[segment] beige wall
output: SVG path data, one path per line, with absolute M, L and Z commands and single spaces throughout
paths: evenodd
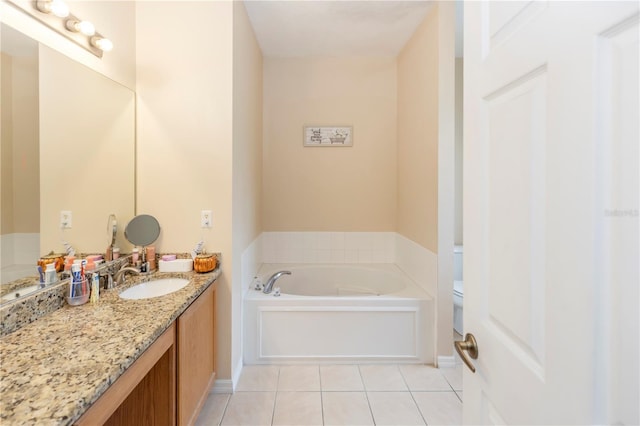
M 449 2 L 438 2 L 431 7 L 425 19 L 398 56 L 398 232 L 432 252 L 438 254 L 436 302 L 437 356 L 448 356 L 452 355 L 453 273 L 453 250 L 455 219 L 455 23 L 454 4 Z
M 249 21 L 243 2 L 234 2 L 233 13 L 233 179 L 232 211 L 233 215 L 233 297 L 233 311 L 232 315 L 233 333 L 232 366 L 234 370 L 242 360 L 242 275 L 243 265 L 241 264 L 242 254 L 262 232 L 262 109 L 263 75 L 262 54 Z
M 264 156 L 263 161 L 264 189 L 264 231 L 395 231 L 396 220 L 396 58 L 332 58 L 292 59 L 264 58 Z M 353 147 L 303 147 L 303 125 L 353 125 Z
M 234 260 L 232 249 L 232 44 L 233 6 L 231 2 L 177 2 L 138 2 L 136 6 L 137 100 L 137 213 L 154 214 L 163 229 L 156 245 L 158 252 L 190 251 L 203 236 L 206 250 L 222 252 L 222 274 L 217 283 L 216 313 L 217 351 L 217 370 L 219 379 L 231 379 L 232 287 L 232 267 Z M 200 229 L 200 211 L 204 209 L 213 210 L 213 229 Z
M 456 58 L 455 61 L 455 220 L 454 243 L 457 245 L 463 245 L 463 226 L 462 228 L 463 217 L 462 213 L 463 209 L 463 126 L 463 58 Z
M 398 57 L 398 232 L 437 254 L 437 234 L 438 218 L 437 214 L 438 152 L 438 32 L 437 7 L 432 7 L 425 19 L 411 38 Z
M 455 6 L 453 2 L 439 2 L 437 7 L 438 51 L 437 57 L 438 67 L 438 219 L 437 223 L 438 235 L 438 283 L 436 328 L 437 332 L 437 355 L 451 357 L 453 353 L 453 341 L 452 337 L 453 321 L 453 254 L 455 218 Z
M 124 253 L 130 251 L 131 245 L 124 239 L 123 232 L 124 226 L 134 215 L 135 98 L 133 92 L 125 87 L 49 48 L 41 45 L 40 50 L 40 182 L 41 201 L 40 212 L 40 245 L 42 253 L 63 251 L 59 226 L 61 209 L 72 211 L 72 228 L 64 230 L 63 238 L 78 251 L 87 253 L 104 252 L 108 244 L 106 225 L 110 213 L 116 214 L 119 227 L 117 243 Z
M 13 156 L 14 166 L 13 170 L 14 188 L 14 233 L 38 233 L 40 228 L 40 198 L 39 181 L 40 177 L 39 166 L 39 121 L 38 104 L 39 100 L 38 87 L 38 59 L 34 57 L 15 57 L 13 61 L 13 136 Z
M 38 105 L 38 57 L 12 57 L 2 53 L 2 221 L 2 234 L 15 233 L 39 233 L 39 215 L 40 199 L 39 184 Z
M 13 100 L 12 75 L 12 57 L 1 53 L 0 62 L 0 112 L 1 116 L 0 125 L 0 167 L 1 179 L 0 184 L 1 188 L 0 211 L 0 234 L 9 234 L 14 232 L 13 216 L 13 145 L 12 140 L 13 128 L 12 121 L 13 111 L 12 104 Z

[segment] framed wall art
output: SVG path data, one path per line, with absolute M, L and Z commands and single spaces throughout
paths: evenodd
M 353 126 L 304 126 L 304 140 L 303 145 L 306 147 L 340 147 L 353 146 Z

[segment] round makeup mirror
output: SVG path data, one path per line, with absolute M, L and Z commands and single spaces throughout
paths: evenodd
M 134 245 L 143 247 L 152 244 L 158 237 L 160 233 L 160 225 L 156 218 L 150 215 L 143 214 L 134 217 L 127 225 L 124 232 L 126 239 Z

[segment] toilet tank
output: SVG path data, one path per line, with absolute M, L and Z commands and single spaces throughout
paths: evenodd
M 454 281 L 463 281 L 463 245 L 455 245 L 454 250 L 453 271 Z

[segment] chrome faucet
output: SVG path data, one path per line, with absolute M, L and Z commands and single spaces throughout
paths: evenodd
M 115 273 L 114 278 L 115 286 L 120 285 L 124 283 L 126 273 L 129 272 L 133 274 L 134 275 L 139 275 L 140 271 L 137 269 L 133 267 L 123 267 Z
M 283 275 L 291 275 L 290 271 L 283 270 L 275 273 L 270 277 L 264 287 L 263 292 L 265 294 L 269 294 L 273 290 L 273 286 L 278 279 Z

